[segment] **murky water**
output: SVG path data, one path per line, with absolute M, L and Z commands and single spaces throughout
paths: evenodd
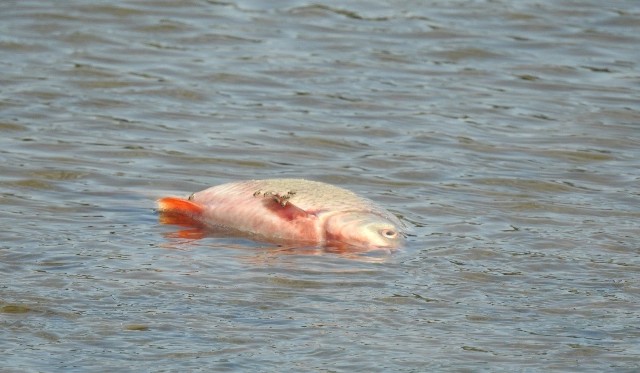
M 640 216 L 640 5 L 634 1 L 353 1 L 71 1 L 20 1 L 0 3 L 0 346 L 4 371 L 593 371 L 635 371 L 640 369 L 640 241 L 638 237 Z M 171 238 L 177 228 L 159 224 L 153 210 L 155 198 L 169 194 L 183 195 L 228 181 L 272 177 L 304 177 L 349 188 L 396 212 L 413 230 L 406 249 L 390 256 L 362 258 L 276 248 L 241 238 L 211 237 L 198 240 Z

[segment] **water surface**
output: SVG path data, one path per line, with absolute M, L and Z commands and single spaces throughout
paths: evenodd
M 640 57 L 640 8 L 634 1 L 446 1 L 425 3 L 406 1 L 170 1 L 82 2 L 9 1 L 0 5 L 0 271 L 0 347 L 5 371 L 485 371 L 637 371 L 640 367 L 639 275 Z M 392 210 L 412 228 L 406 249 L 388 256 L 346 257 L 329 253 L 292 250 L 236 237 L 174 238 L 176 227 L 158 224 L 153 200 L 167 194 L 183 195 L 228 181 L 272 177 L 304 177 L 351 189 Z

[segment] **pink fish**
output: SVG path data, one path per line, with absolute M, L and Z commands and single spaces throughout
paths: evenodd
M 212 187 L 192 194 L 186 199 L 175 197 L 166 197 L 158 200 L 158 210 L 164 223 L 187 225 L 200 225 L 211 228 L 224 228 L 253 235 L 260 239 L 273 242 L 282 242 L 338 248 L 342 250 L 369 250 L 398 248 L 404 235 L 402 230 L 403 225 L 397 217 L 368 199 L 359 196 L 350 191 L 324 183 L 299 179 L 268 179 L 235 182 Z

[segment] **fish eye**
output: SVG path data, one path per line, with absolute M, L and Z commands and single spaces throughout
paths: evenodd
M 382 229 L 380 232 L 383 237 L 390 239 L 396 238 L 398 234 L 396 230 L 392 229 Z

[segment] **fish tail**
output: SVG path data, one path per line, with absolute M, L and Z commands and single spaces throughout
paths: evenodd
M 202 214 L 204 210 L 203 206 L 200 205 L 191 201 L 176 197 L 165 197 L 157 200 L 158 207 L 158 211 L 162 213 L 177 214 L 189 216 L 194 217 L 198 216 Z

